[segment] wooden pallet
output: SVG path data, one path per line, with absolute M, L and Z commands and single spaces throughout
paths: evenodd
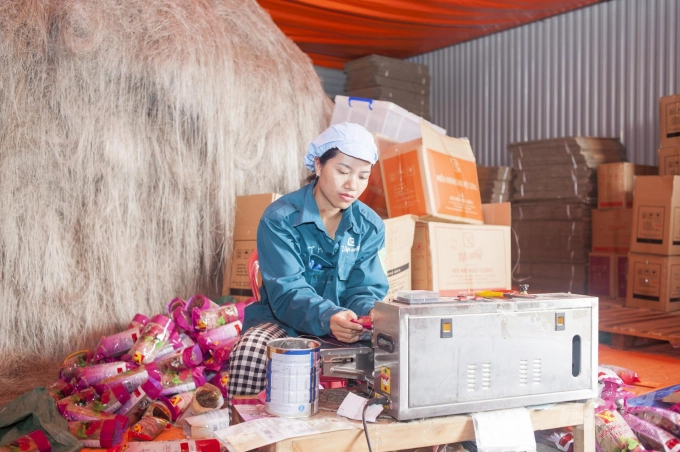
M 626 308 L 621 303 L 614 300 L 600 299 L 599 308 L 599 331 L 612 333 L 612 347 L 622 349 L 630 348 L 643 342 L 649 343 L 650 340 L 659 341 L 665 341 L 674 344 L 680 343 L 680 311 L 668 313 L 635 308 Z

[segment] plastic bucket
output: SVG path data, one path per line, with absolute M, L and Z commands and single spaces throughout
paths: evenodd
M 286 338 L 270 341 L 267 346 L 267 367 L 266 376 L 267 380 L 265 410 L 270 414 L 283 417 L 307 417 L 318 413 L 318 390 L 321 370 L 320 361 L 320 343 L 314 340 L 298 338 Z

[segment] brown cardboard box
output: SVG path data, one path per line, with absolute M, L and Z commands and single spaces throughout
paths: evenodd
M 617 260 L 617 299 L 625 300 L 627 296 L 628 266 L 628 254 L 623 255 L 618 255 Z
M 439 291 L 442 296 L 449 296 L 472 293 L 477 290 L 492 289 L 511 289 L 511 260 L 510 227 L 504 226 L 451 224 L 436 222 L 425 222 L 419 221 L 416 225 L 412 257 L 413 268 L 412 279 L 412 289 L 430 290 Z
M 661 133 L 660 148 L 668 147 L 680 146 L 680 94 L 668 96 L 660 98 L 660 125 Z
M 680 175 L 680 146 L 676 146 L 676 147 L 660 148 L 658 152 L 659 164 L 659 175 L 663 176 Z
M 270 204 L 282 196 L 276 193 L 261 194 L 241 196 L 236 196 L 236 208 L 234 232 L 233 241 L 253 240 L 257 240 L 257 227 L 264 211 Z
M 602 164 L 597 167 L 598 191 L 598 208 L 602 209 L 609 208 L 628 208 L 632 207 L 633 201 L 633 192 L 635 176 L 644 175 L 658 175 L 660 168 L 653 166 L 637 165 L 632 163 L 624 162 L 614 163 Z
M 411 252 L 413 244 L 417 217 L 410 215 L 406 215 L 390 219 L 384 220 L 385 226 L 385 257 L 384 262 L 389 284 L 389 290 L 385 298 L 386 300 L 394 297 L 397 291 L 411 289 L 411 279 L 412 275 L 411 260 Z
M 251 241 L 238 241 L 234 242 L 234 251 L 232 261 L 229 286 L 222 292 L 234 296 L 249 297 L 253 296 L 249 281 L 247 264 L 252 254 L 257 248 L 257 243 L 255 239 Z M 261 281 L 261 277 L 258 279 Z
M 589 294 L 594 296 L 611 298 L 615 299 L 620 296 L 621 290 L 621 285 L 619 279 L 621 275 L 621 270 L 618 266 L 623 265 L 623 270 L 627 272 L 627 255 L 608 253 L 591 253 L 589 257 Z M 624 284 L 627 279 L 625 274 L 623 278 Z M 623 297 L 625 300 L 625 287 L 623 290 Z
M 626 302 L 627 307 L 643 308 L 658 311 L 666 312 L 680 310 L 680 256 L 665 256 L 646 254 L 628 253 L 628 286 Z
M 448 137 L 438 133 L 424 122 L 421 126 L 422 138 L 408 142 L 391 146 L 381 158 L 381 170 L 384 184 L 389 216 L 393 217 L 410 214 L 426 219 L 474 224 L 483 224 L 483 219 L 475 159 L 468 140 Z
M 378 134 L 373 134 L 376 145 L 378 149 L 379 160 L 373 165 L 366 190 L 362 194 L 358 199 L 363 202 L 376 212 L 380 217 L 384 219 L 389 217 L 385 196 L 385 191 L 380 168 L 381 163 L 380 159 L 389 147 L 398 142 L 385 136 Z
M 491 225 L 511 226 L 512 207 L 510 202 L 503 203 L 491 203 L 482 205 L 484 224 Z
M 630 251 L 635 253 L 669 255 L 680 255 L 680 176 L 638 176 L 635 183 L 632 229 L 632 235 Z
M 631 241 L 631 226 L 633 209 L 594 209 L 592 212 L 592 252 L 617 253 L 628 253 Z

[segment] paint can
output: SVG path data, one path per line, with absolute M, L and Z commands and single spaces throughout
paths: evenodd
M 270 341 L 267 346 L 267 367 L 266 376 L 267 380 L 265 410 L 270 414 L 282 417 L 308 417 L 318 413 L 318 392 L 321 370 L 320 359 L 320 343 L 314 340 L 299 338 L 286 338 Z

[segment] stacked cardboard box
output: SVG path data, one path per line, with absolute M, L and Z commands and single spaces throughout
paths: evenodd
M 589 293 L 595 296 L 626 299 L 627 286 L 627 254 L 629 250 L 631 238 L 631 226 L 633 215 L 633 189 L 636 176 L 658 174 L 658 167 L 638 165 L 627 163 L 619 163 L 603 164 L 598 167 L 598 209 L 593 211 L 592 218 L 592 251 L 590 255 L 589 268 L 590 282 Z
M 345 92 L 349 96 L 389 101 L 394 103 L 417 115 L 429 120 L 430 116 L 429 98 L 430 80 L 428 66 L 377 55 L 370 55 L 345 64 L 345 72 L 347 76 L 345 84 Z
M 680 310 L 680 176 L 641 176 L 636 179 L 634 194 L 631 244 L 628 259 L 628 285 L 626 306 L 644 308 L 661 311 L 669 311 Z
M 515 173 L 513 168 L 504 166 L 485 166 L 477 165 L 477 171 L 482 203 L 499 203 L 511 201 L 514 190 L 514 181 Z
M 589 252 L 591 245 L 591 211 L 597 201 L 597 166 L 603 163 L 624 161 L 625 149 L 618 140 L 582 137 L 563 138 L 512 144 L 509 147 L 516 173 L 512 215 L 515 238 L 513 245 L 513 261 L 515 265 L 513 277 L 515 283 L 527 283 L 534 292 L 568 291 L 578 293 L 587 293 Z
M 680 94 L 667 96 L 660 99 L 660 129 L 661 135 L 660 139 L 659 160 L 659 175 L 680 175 Z

